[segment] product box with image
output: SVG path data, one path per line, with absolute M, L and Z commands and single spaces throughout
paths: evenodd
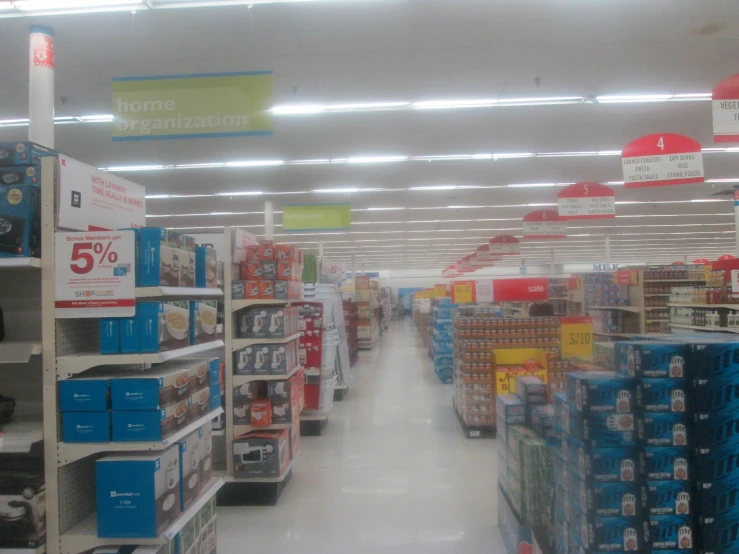
M 261 261 L 261 279 L 267 281 L 273 281 L 277 279 L 277 262 L 274 260 Z
M 234 477 L 238 478 L 261 477 L 277 477 L 282 476 L 290 461 L 289 446 L 289 433 L 287 429 L 278 431 L 263 431 L 251 432 L 235 439 L 233 445 L 233 455 Z
M 63 441 L 69 443 L 106 443 L 111 441 L 111 412 L 107 411 L 80 411 L 78 412 L 66 412 L 62 413 L 62 433 Z
M 269 281 L 263 280 L 258 282 L 259 299 L 274 299 L 274 281 Z
M 100 348 L 99 350 L 101 354 L 120 354 L 120 318 L 102 318 L 99 320 L 100 330 Z
M 46 541 L 46 495 L 43 462 L 39 457 L 31 460 L 24 456 L 4 456 L 0 478 L 0 552 L 44 552 L 43 546 Z
M 583 513 L 577 512 L 575 528 L 580 532 L 574 534 L 576 539 L 580 540 L 587 552 L 606 552 L 641 551 L 643 547 L 643 531 L 641 519 L 636 517 L 614 516 L 594 517 L 592 523 L 588 523 Z M 579 551 L 577 549 L 570 552 Z
M 159 228 L 148 227 L 136 229 L 137 237 L 137 286 L 142 287 L 170 286 L 175 287 L 194 287 L 196 266 L 195 253 L 195 242 L 193 238 L 175 231 Z
M 242 404 L 234 404 L 233 409 L 233 425 L 251 425 L 250 403 L 244 403 Z
M 223 400 L 223 395 L 220 383 L 210 384 L 209 406 L 209 410 L 213 411 L 217 409 L 222 406 Z
M 735 448 L 739 448 L 739 412 L 732 412 L 722 411 L 717 413 L 701 413 L 693 415 L 695 432 L 693 437 L 693 441 L 695 445 L 701 448 L 722 449 Z
M 292 420 L 292 414 L 290 402 L 277 402 L 271 401 L 271 420 L 272 424 L 290 424 Z
M 41 176 L 41 169 L 39 164 L 31 164 L 24 166 L 0 166 L 0 188 L 7 186 L 22 185 L 31 185 L 40 186 Z
M 679 550 L 691 552 L 695 545 L 695 534 L 693 518 L 689 515 L 653 515 L 648 518 L 648 538 L 653 552 L 664 550 Z
M 547 399 L 548 393 L 547 384 L 537 377 L 533 376 L 517 376 L 515 379 L 515 393 L 526 405 L 543 405 L 547 403 Z
M 259 397 L 259 382 L 248 382 L 233 388 L 233 403 L 235 406 L 246 405 L 255 400 Z
M 128 374 L 124 377 L 110 380 L 112 410 L 157 410 L 171 404 L 185 400 L 192 394 L 191 384 L 193 368 L 202 368 L 204 364 L 195 360 L 175 362 L 161 365 L 150 370 Z
M 645 412 L 677 412 L 682 413 L 686 412 L 686 403 L 689 393 L 687 380 L 681 379 L 663 378 L 657 379 L 645 378 L 638 382 L 636 388 L 636 403 L 639 410 Z
M 726 517 L 710 518 L 700 518 L 700 532 L 701 554 L 739 554 L 739 544 L 737 541 L 737 534 L 739 527 L 739 518 L 735 515 L 731 515 Z
M 218 303 L 216 300 L 201 300 L 190 302 L 190 311 L 189 318 L 190 332 L 189 330 L 191 344 L 200 344 L 214 341 L 219 338 L 217 333 Z
M 40 233 L 41 229 L 40 214 L 41 188 L 34 185 L 17 185 L 10 187 L 0 187 L 0 258 L 7 257 L 41 257 L 41 242 Z
M 732 518 L 739 520 L 739 489 L 736 488 L 739 483 L 739 472 L 734 472 L 712 482 L 702 482 L 698 484 L 697 499 L 697 508 L 696 512 L 700 515 L 702 519 L 720 519 L 724 520 Z
M 200 456 L 199 443 L 202 438 L 202 429 L 198 429 L 177 443 L 179 450 L 179 467 L 180 475 L 179 479 L 180 493 L 180 509 L 184 512 L 199 496 L 202 486 L 200 471 Z
M 570 412 L 570 433 L 579 438 L 588 446 L 595 448 L 603 448 L 634 445 L 635 435 L 635 415 L 631 413 L 594 413 L 584 417 L 577 412 Z
M 139 322 L 140 348 L 141 353 L 154 353 L 183 348 L 190 346 L 190 307 L 188 301 L 169 301 L 165 302 L 138 302 L 136 309 L 136 316 Z
M 233 280 L 231 286 L 231 296 L 232 300 L 237 300 L 246 299 L 246 280 Z
M 689 426 L 687 414 L 681 413 L 657 413 L 647 412 L 640 414 L 637 418 L 637 435 L 641 444 L 652 446 L 689 446 Z
M 584 413 L 630 413 L 633 409 L 632 399 L 634 386 L 634 379 L 622 377 L 613 372 L 605 371 L 584 372 L 568 373 L 566 385 L 567 397 L 568 402 L 578 410 Z
M 255 427 L 266 427 L 272 424 L 272 414 L 271 401 L 264 399 L 259 399 L 249 404 L 250 424 Z
M 178 446 L 174 445 L 163 452 L 152 454 L 135 454 L 103 457 L 96 462 L 97 533 L 100 538 L 156 538 L 179 517 L 181 512 L 180 495 L 180 454 Z
M 646 515 L 688 515 L 692 513 L 692 483 L 685 481 L 646 481 L 642 486 L 641 497 L 642 507 Z
M 648 342 L 633 342 L 628 344 L 625 351 L 626 363 L 621 360 L 618 366 L 618 372 L 623 375 L 640 378 L 689 378 L 686 361 L 689 353 L 688 345 L 682 343 Z
M 0 166 L 11 166 L 20 165 L 39 164 L 42 158 L 48 156 L 57 156 L 57 152 L 48 148 L 32 142 L 23 141 L 25 142 L 0 142 Z
M 596 517 L 613 516 L 635 517 L 639 514 L 640 504 L 640 493 L 639 484 L 632 482 L 589 483 L 581 479 L 574 471 L 570 479 L 568 492 L 571 500 L 575 500 L 588 521 L 592 522 Z
M 685 447 L 664 446 L 658 447 L 647 446 L 642 448 L 639 454 L 641 475 L 648 480 L 662 480 L 689 481 L 692 477 L 692 472 L 690 466 L 690 450 Z
M 211 411 L 210 405 L 211 397 L 211 390 L 210 386 L 206 386 L 206 387 L 192 394 L 188 403 L 188 407 L 189 413 L 188 417 L 190 422 L 193 422 L 206 415 Z M 220 396 L 220 387 L 218 390 Z
M 267 382 L 268 392 L 268 398 L 273 402 L 289 402 L 291 398 L 291 391 L 290 386 L 291 382 L 289 380 L 281 381 L 271 381 Z
M 639 474 L 638 467 L 639 458 L 636 446 L 603 448 L 590 448 L 582 441 L 574 437 L 569 437 L 565 440 L 568 452 L 568 459 L 581 478 L 587 481 L 598 482 L 633 482 L 637 480 Z
M 235 375 L 268 375 L 270 372 L 270 345 L 261 345 L 257 344 L 244 347 L 233 352 L 233 357 L 234 371 Z
M 112 437 L 114 442 L 134 442 L 149 441 L 156 442 L 161 441 L 187 426 L 190 422 L 190 397 L 174 404 L 170 404 L 158 410 L 130 411 L 112 411 Z
M 705 378 L 692 380 L 693 389 L 690 396 L 691 404 L 691 409 L 699 413 L 722 412 L 734 412 L 739 411 L 739 379 Z
M 702 342 L 696 342 L 691 345 L 690 360 L 692 371 L 692 377 L 699 379 L 727 379 L 739 381 L 739 342 L 713 340 Z
M 119 345 L 120 353 L 125 354 L 137 353 L 141 352 L 140 329 L 138 318 L 134 317 L 132 318 L 119 318 Z
M 218 264 L 216 250 L 210 245 L 205 245 L 195 247 L 195 286 L 199 288 L 218 288 L 218 273 L 217 268 Z
M 274 286 L 274 299 L 281 300 L 286 300 L 292 298 L 289 294 L 288 290 L 289 286 L 289 281 L 281 280 L 277 280 L 273 282 Z
M 269 345 L 269 361 L 270 374 L 275 375 L 285 375 L 297 365 L 297 357 L 298 341 L 294 340 L 284 344 L 275 344 Z
M 257 249 L 258 257 L 260 261 L 266 261 L 275 259 L 275 245 L 273 241 L 263 240 L 258 242 Z
M 240 310 L 237 315 L 237 330 L 239 338 L 281 338 L 297 332 L 297 313 L 294 309 L 282 307 L 271 307 L 263 306 Z
M 59 399 L 60 411 L 67 412 L 87 411 L 92 412 L 103 412 L 110 409 L 110 377 L 116 374 L 106 370 L 96 370 L 88 376 L 69 379 L 59 381 Z M 118 374 L 127 376 L 128 372 L 123 371 Z
M 190 365 L 190 372 L 191 386 L 192 390 L 198 390 L 207 386 L 207 385 L 220 384 L 221 378 L 221 362 L 220 358 L 210 357 L 195 357 L 191 358 L 187 358 L 172 363 Z

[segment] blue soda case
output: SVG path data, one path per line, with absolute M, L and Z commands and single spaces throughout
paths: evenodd
M 612 552 L 633 551 L 639 551 L 643 546 L 643 527 L 640 518 L 619 516 L 611 517 L 596 517 L 590 523 L 581 512 L 577 518 L 574 527 L 580 531 L 574 534 L 582 541 L 582 545 L 589 554 L 595 551 L 608 551 Z
M 581 441 L 574 437 L 568 437 L 566 442 L 569 463 L 576 471 L 580 477 L 587 481 L 600 482 L 633 482 L 637 480 L 638 474 L 638 451 L 635 446 L 627 447 L 599 448 L 593 449 L 588 447 Z
M 739 518 L 733 515 L 726 517 L 700 517 L 701 541 L 701 554 L 739 554 Z
M 632 392 L 635 384 L 632 378 L 623 377 L 609 371 L 592 371 L 590 372 L 579 372 L 567 374 L 567 398 L 571 405 L 583 413 L 627 413 L 633 411 Z
M 663 446 L 648 446 L 641 449 L 639 453 L 639 464 L 642 476 L 648 480 L 663 480 L 688 481 L 692 478 L 690 450 L 685 447 Z
M 693 512 L 692 505 L 692 483 L 684 481 L 662 481 L 652 480 L 642 484 L 641 496 L 642 508 L 645 514 L 651 516 L 674 515 L 688 515 Z
M 739 472 L 726 475 L 724 478 L 718 479 L 712 482 L 700 482 L 697 487 L 698 491 L 697 496 L 697 501 L 698 513 L 701 517 L 718 518 L 739 517 Z
M 739 412 L 728 412 L 724 411 L 717 413 L 697 413 L 693 415 L 694 427 L 694 443 L 700 448 L 739 448 Z
M 562 392 L 558 392 L 553 395 L 553 404 L 555 420 L 557 422 L 562 426 L 564 432 L 569 433 L 570 417 L 570 407 L 568 403 L 566 394 Z
M 638 378 L 684 378 L 688 376 L 688 368 L 686 362 L 689 351 L 687 344 L 677 343 L 647 342 L 633 342 L 624 347 L 627 351 L 619 351 L 619 357 L 626 355 L 626 363 L 619 362 L 619 373 Z
M 709 378 L 701 378 L 692 380 L 693 392 L 691 396 L 691 404 L 694 411 L 701 413 L 730 412 L 739 411 L 739 379 Z
M 650 516 L 648 523 L 648 541 L 651 545 L 652 551 L 661 551 L 667 549 L 679 550 L 691 552 L 694 547 L 695 542 L 695 527 L 692 516 L 688 515 L 664 515 L 662 516 Z
M 681 413 L 643 413 L 638 416 L 637 421 L 637 436 L 642 444 L 652 446 L 687 446 L 689 443 L 689 426 L 688 415 Z
M 739 381 L 739 342 L 728 342 L 709 341 L 702 343 L 695 343 L 691 345 L 691 353 L 690 360 L 692 371 L 692 377 L 699 379 L 730 379 Z
M 636 399 L 637 409 L 644 412 L 674 412 L 683 413 L 687 411 L 686 404 L 686 400 L 689 396 L 688 385 L 688 381 L 683 379 L 662 378 L 658 379 L 645 378 L 639 381 L 636 386 Z
M 698 478 L 700 482 L 714 482 L 731 478 L 732 474 L 739 473 L 739 451 L 735 448 L 731 447 L 729 448 L 698 448 L 695 453 Z
M 595 448 L 603 448 L 623 446 L 628 446 L 634 444 L 635 436 L 635 415 L 631 413 L 603 414 L 590 414 L 586 417 L 576 412 L 570 412 L 570 433 L 579 438 L 588 446 Z
M 640 507 L 640 489 L 638 484 L 633 482 L 629 483 L 616 482 L 606 483 L 601 482 L 589 483 L 583 480 L 573 470 L 569 485 L 570 501 L 575 501 L 585 516 L 590 521 L 597 517 L 610 516 L 619 516 L 634 517 L 638 515 Z

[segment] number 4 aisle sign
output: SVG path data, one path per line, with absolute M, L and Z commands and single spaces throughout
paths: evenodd
M 625 188 L 638 188 L 700 183 L 705 182 L 701 145 L 693 139 L 682 135 L 665 133 L 649 135 L 636 140 L 628 144 L 622 152 L 622 160 Z
M 55 238 L 55 264 L 56 318 L 67 318 L 131 317 L 135 315 L 135 231 L 116 231 L 114 232 L 88 232 L 56 233 Z

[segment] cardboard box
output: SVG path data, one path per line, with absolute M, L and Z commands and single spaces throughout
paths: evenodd
M 143 302 L 137 303 L 136 316 L 139 322 L 140 346 L 141 353 L 153 353 L 183 348 L 190 346 L 190 307 L 188 301 L 170 301 L 166 302 Z
M 42 158 L 48 156 L 57 156 L 57 153 L 53 150 L 32 142 L 25 141 L 23 142 L 4 142 L 0 143 L 0 166 L 12 166 L 21 165 L 40 164 Z
M 268 375 L 270 371 L 270 345 L 257 345 L 248 346 L 235 351 L 233 354 L 234 358 L 233 362 L 235 375 Z
M 260 298 L 259 293 L 260 295 L 259 286 L 260 281 L 248 280 L 246 282 L 246 292 L 245 290 L 246 299 L 256 299 Z
M 200 457 L 199 443 L 202 438 L 202 429 L 198 429 L 177 443 L 179 450 L 179 467 L 180 475 L 179 479 L 180 493 L 180 509 L 184 512 L 198 497 L 202 488 L 200 469 Z
M 298 249 L 294 246 L 282 244 L 275 245 L 276 259 L 281 262 L 292 261 L 297 261 L 298 257 Z
M 568 454 L 567 458 L 574 469 L 581 478 L 589 482 L 635 482 L 639 474 L 638 462 L 639 463 L 637 446 L 627 446 L 604 448 L 590 448 L 583 442 L 575 437 L 567 437 L 565 443 Z
M 194 250 L 196 246 L 193 238 L 180 233 L 162 228 L 147 228 L 136 229 L 137 237 L 137 286 L 142 287 L 169 286 L 177 287 L 182 286 L 195 287 L 195 272 L 196 266 Z
M 121 318 L 119 321 L 119 329 L 120 333 L 119 340 L 119 345 L 120 353 L 125 354 L 137 353 L 141 352 L 140 329 L 140 325 L 137 317 L 131 318 Z
M 195 261 L 196 265 L 195 276 L 195 286 L 199 288 L 218 288 L 218 263 L 216 250 L 211 245 L 205 246 L 197 246 L 195 250 Z
M 256 252 L 256 238 L 253 234 L 243 230 L 233 228 L 232 231 L 231 241 L 232 247 L 232 263 L 235 264 L 246 263 L 248 260 L 248 254 L 250 249 L 254 249 Z
M 499 422 L 507 424 L 526 424 L 526 405 L 519 397 L 513 394 L 496 396 L 496 411 Z
M 661 378 L 663 379 L 643 379 L 638 382 L 636 388 L 636 401 L 637 407 L 640 411 L 649 412 L 676 412 L 683 413 L 687 411 L 686 404 L 689 392 L 688 388 L 688 381 L 683 379 Z
M 233 388 L 233 404 L 236 406 L 247 405 L 258 398 L 258 383 L 254 382 L 249 382 Z
M 162 364 L 156 368 L 135 374 L 129 374 L 122 378 L 111 380 L 111 401 L 113 410 L 157 410 L 166 406 L 186 400 L 192 393 L 191 384 L 193 368 L 201 368 L 205 365 L 196 361 Z
M 546 383 L 537 377 L 533 376 L 517 376 L 515 380 L 515 388 L 516 394 L 525 404 L 532 405 L 543 405 L 547 403 L 548 392 Z
M 104 376 L 98 377 L 79 377 L 59 381 L 59 397 L 60 411 L 65 412 L 76 412 L 80 411 L 93 412 L 104 412 L 110 409 L 110 385 L 109 378 Z
M 642 551 L 643 545 L 643 538 L 642 523 L 639 518 L 618 516 L 612 517 L 595 517 L 591 523 L 585 523 L 584 515 L 580 511 L 575 526 L 580 532 L 575 534 L 575 538 L 580 540 L 584 548 L 592 551 Z M 570 550 L 574 552 L 578 550 Z
M 693 513 L 692 504 L 692 483 L 684 481 L 648 481 L 641 485 L 641 496 L 642 506 L 644 514 L 648 516 L 661 515 L 688 515 Z
M 288 293 L 288 288 L 289 282 L 284 280 L 275 280 L 274 283 L 274 299 L 285 300 L 292 298 Z
M 648 518 L 648 538 L 651 543 L 652 551 L 667 550 L 680 550 L 689 552 L 693 550 L 695 543 L 695 533 L 693 519 L 690 515 L 653 515 Z
M 255 281 L 259 281 L 263 280 L 263 275 L 262 262 L 256 263 L 250 263 L 242 266 L 242 278 L 249 280 Z
M 642 448 L 639 454 L 641 475 L 648 480 L 660 480 L 689 481 L 692 477 L 692 473 L 689 461 L 690 459 L 690 452 L 688 448 L 684 447 L 675 447 L 671 446 L 659 447 L 648 446 Z
M 233 411 L 233 425 L 251 425 L 251 415 L 249 407 L 249 403 L 245 403 L 241 404 L 234 404 Z
M 247 257 L 245 261 L 247 263 L 260 263 L 259 252 L 259 248 L 257 244 L 248 246 L 247 251 Z
M 64 412 L 62 415 L 62 433 L 63 441 L 69 443 L 108 443 L 111 439 L 111 416 L 109 411 L 82 411 L 78 412 Z
M 275 246 L 273 241 L 263 240 L 258 242 L 258 252 L 259 260 L 262 261 L 275 260 Z
M 222 406 L 223 401 L 223 397 L 220 383 L 210 384 L 209 406 L 209 410 L 213 411 L 217 409 Z
M 211 389 L 208 384 L 206 387 L 192 394 L 188 404 L 189 416 L 189 421 L 193 422 L 206 415 L 210 412 Z M 219 389 L 219 396 L 220 394 L 220 387 Z
M 40 186 L 41 172 L 40 165 L 33 164 L 25 166 L 8 166 L 0 167 L 0 188 L 5 186 L 26 185 L 31 185 Z
M 619 351 L 619 360 L 618 373 L 624 376 L 642 378 L 688 378 L 688 369 L 685 364 L 689 353 L 687 345 L 679 343 L 649 342 L 632 342 L 627 345 L 625 352 Z M 623 363 L 622 357 L 625 353 L 627 363 Z
M 218 300 L 200 300 L 190 302 L 190 313 L 189 317 L 190 331 L 190 340 L 191 344 L 200 344 L 210 342 L 217 340 Z
M 586 444 L 594 448 L 604 448 L 634 445 L 635 435 L 635 415 L 631 413 L 618 413 L 614 414 L 604 413 L 597 413 L 591 414 L 586 417 L 577 412 L 570 412 L 570 433 L 579 438 Z
M 232 300 L 246 299 L 246 280 L 233 280 L 231 287 L 231 294 Z
M 292 416 L 291 407 L 289 402 L 277 402 L 271 401 L 271 420 L 272 424 L 289 424 L 292 420 Z
M 277 262 L 274 260 L 261 261 L 261 268 L 262 280 L 269 281 L 274 281 L 277 277 L 278 274 L 277 269 Z
M 267 382 L 268 392 L 268 398 L 274 403 L 285 402 L 289 402 L 291 398 L 290 380 L 286 380 L 284 381 L 271 381 Z
M 0 237 L 0 258 L 7 257 L 41 257 L 41 236 L 40 211 L 41 191 L 40 187 L 33 185 L 14 185 L 13 187 L 0 187 L 0 221 L 4 230 Z
M 581 479 L 577 473 L 573 471 L 569 483 L 569 491 L 570 499 L 576 501 L 581 512 L 588 522 L 592 522 L 598 517 L 611 517 L 615 516 L 636 517 L 640 512 L 640 486 L 635 482 L 612 482 L 608 483 L 596 482 L 587 482 Z
M 213 431 L 211 422 L 208 422 L 202 426 L 200 430 L 198 446 L 199 452 L 198 456 L 200 464 L 199 468 L 201 487 L 204 488 L 210 481 L 213 477 L 212 446 L 212 439 Z
M 647 412 L 640 414 L 637 418 L 637 435 L 641 444 L 652 446 L 689 446 L 689 427 L 687 415 L 683 413 L 655 413 Z
M 512 506 L 506 494 L 500 486 L 498 486 L 498 525 L 506 548 L 507 554 L 519 554 L 531 546 L 532 534 L 529 528 L 526 527 Z
M 248 433 L 235 439 L 233 444 L 234 474 L 235 478 L 264 477 L 279 477 L 283 475 L 290 461 L 289 448 L 289 434 L 287 429 L 278 431 L 260 431 Z
M 120 353 L 120 319 L 116 318 L 102 318 L 99 320 L 100 328 L 100 354 L 116 354 Z
M 159 410 L 137 411 L 112 411 L 112 437 L 114 442 L 136 442 L 149 441 L 156 442 L 161 441 L 187 426 L 190 422 L 189 412 L 190 402 L 189 398 L 175 404 L 171 404 Z
M 268 281 L 264 280 L 259 282 L 258 287 L 260 299 L 274 299 L 274 281 Z
M 634 379 L 618 376 L 615 372 L 597 371 L 586 372 L 568 373 L 566 387 L 568 402 L 578 410 L 584 413 L 628 413 L 634 410 L 632 400 L 634 385 Z
M 180 503 L 180 488 L 179 449 L 176 445 L 161 453 L 113 456 L 103 457 L 96 462 L 97 531 L 100 538 L 156 538 L 179 517 L 181 512 Z
M 737 544 L 737 526 L 739 522 L 738 518 L 734 515 L 730 515 L 726 517 L 714 518 L 700 518 L 700 524 L 701 546 L 700 554 L 739 554 L 739 544 Z
M 272 414 L 271 401 L 264 399 L 260 399 L 250 403 L 249 408 L 251 419 L 251 425 L 255 427 L 265 427 L 272 424 L 272 420 L 271 418 Z

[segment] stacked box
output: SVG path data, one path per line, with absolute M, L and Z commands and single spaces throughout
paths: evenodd
M 457 307 L 450 299 L 446 298 L 437 299 L 432 312 L 433 321 L 432 342 L 432 355 L 436 374 L 441 381 L 446 384 L 451 384 L 454 368 L 453 349 L 452 317 L 453 309 Z
M 276 244 L 272 241 L 264 240 L 255 245 L 247 245 L 245 251 L 245 258 L 240 258 L 232 284 L 232 299 L 278 299 L 282 300 L 299 299 L 301 294 L 300 282 L 303 271 L 303 259 L 302 252 L 293 246 Z

